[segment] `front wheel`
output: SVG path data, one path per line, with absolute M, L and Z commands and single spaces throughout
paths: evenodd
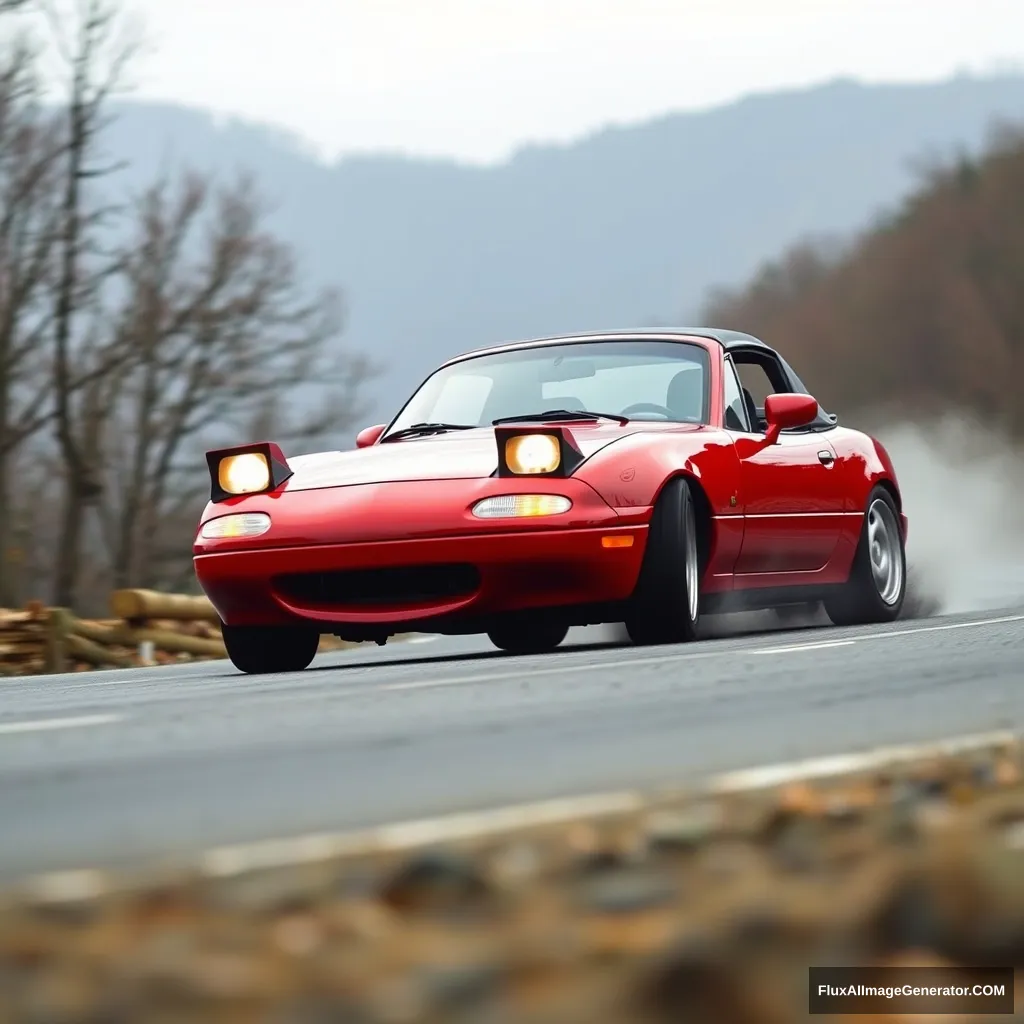
M 896 504 L 890 493 L 882 487 L 875 487 L 869 497 L 861 534 L 848 582 L 837 595 L 824 602 L 829 619 L 838 626 L 891 622 L 899 618 L 904 602 L 907 576 L 905 546 Z
M 697 638 L 700 615 L 700 595 L 699 590 L 701 569 L 697 537 L 695 505 L 687 480 L 676 478 L 668 482 L 658 498 L 653 511 L 640 576 L 625 623 L 631 641 L 638 645 L 682 643 Z
M 318 650 L 320 635 L 318 631 L 304 626 L 279 626 L 275 627 L 233 626 L 222 624 L 222 634 L 229 658 L 237 669 L 247 674 L 264 674 L 302 671 L 310 665 Z
M 488 631 L 487 635 L 493 645 L 499 649 L 511 654 L 528 654 L 547 653 L 557 648 L 564 640 L 568 632 L 568 627 L 554 622 L 535 621 L 521 623 L 510 623 Z

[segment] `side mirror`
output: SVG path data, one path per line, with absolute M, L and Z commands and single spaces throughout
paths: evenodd
M 764 413 L 767 424 L 766 439 L 769 444 L 776 444 L 781 430 L 803 426 L 813 421 L 817 415 L 818 405 L 816 399 L 809 395 L 790 393 L 779 393 L 767 396 L 764 409 Z
M 372 446 L 380 437 L 386 428 L 387 424 L 379 424 L 365 428 L 358 433 L 356 439 L 356 444 L 357 448 L 362 448 Z

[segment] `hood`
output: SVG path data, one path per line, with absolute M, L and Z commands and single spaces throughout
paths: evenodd
M 489 477 L 497 469 L 497 446 L 493 428 L 476 429 L 385 443 L 351 451 L 327 452 L 289 458 L 288 462 L 294 473 L 286 486 L 289 491 L 375 483 L 446 479 L 472 479 Z M 568 427 L 577 445 L 586 458 L 615 440 L 651 426 L 651 424 L 575 424 Z

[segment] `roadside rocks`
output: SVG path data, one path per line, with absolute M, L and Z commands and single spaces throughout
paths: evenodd
M 676 1024 L 782 1024 L 806 1016 L 808 964 L 937 963 L 1024 968 L 1024 788 L 1018 747 L 867 774 L 718 797 L 657 799 L 645 810 L 437 847 L 251 871 L 222 877 L 189 875 L 131 884 L 93 897 L 80 891 L 55 900 L 11 892 L 0 908 L 0 1024 L 243 1024 Z

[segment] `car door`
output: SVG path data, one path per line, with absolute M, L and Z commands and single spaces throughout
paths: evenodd
M 800 584 L 800 579 L 783 580 L 776 575 L 814 573 L 826 566 L 836 548 L 844 522 L 845 494 L 837 464 L 838 455 L 825 432 L 798 428 L 783 431 L 775 445 L 764 445 L 763 398 L 791 388 L 783 367 L 770 350 L 733 352 L 726 360 L 726 387 L 741 389 L 730 420 L 740 463 L 741 503 L 744 517 L 744 536 L 735 569 L 737 585 Z

